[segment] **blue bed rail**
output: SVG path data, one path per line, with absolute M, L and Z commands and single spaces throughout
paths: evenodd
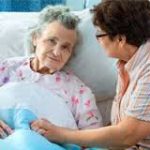
M 26 12 L 35 11 L 39 11 L 47 5 L 54 5 L 59 4 L 64 5 L 66 4 L 66 0 L 0 0 L 0 11 L 6 11 L 10 12 L 8 11 L 19 12 Z

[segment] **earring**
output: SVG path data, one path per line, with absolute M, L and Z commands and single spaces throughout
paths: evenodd
M 119 37 L 119 41 L 122 41 L 122 39 L 120 35 Z

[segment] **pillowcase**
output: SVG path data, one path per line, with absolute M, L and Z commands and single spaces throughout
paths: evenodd
M 27 53 L 25 52 L 26 50 L 25 39 L 27 31 L 29 26 L 34 24 L 36 21 L 38 13 L 21 13 L 13 12 L 9 13 L 1 12 L 0 15 L 0 36 L 0 46 L 1 44 L 0 53 L 0 58 L 14 57 L 19 56 L 23 56 Z
M 93 6 L 98 4 L 102 1 L 100 0 L 86 0 L 86 2 L 85 7 L 88 8 L 93 8 Z
M 75 73 L 82 80 L 90 87 L 96 96 L 98 96 L 100 100 L 109 99 L 113 98 L 115 91 L 116 75 L 115 68 L 115 64 L 114 66 L 115 61 L 107 57 L 104 53 L 104 51 L 100 46 L 96 40 L 95 35 L 95 29 L 92 23 L 92 17 L 88 9 L 87 10 L 79 11 L 74 11 L 73 13 L 77 14 L 81 19 L 81 21 L 79 25 L 80 36 L 79 41 L 76 47 L 75 51 L 75 55 L 71 60 L 69 66 Z M 0 16 L 0 23 L 1 21 L 0 28 L 1 33 L 0 36 L 0 43 L 1 47 L 0 52 L 0 57 L 4 58 L 12 56 L 20 56 L 24 55 L 28 53 L 27 47 L 25 45 L 24 41 L 27 31 L 28 27 L 33 26 L 37 19 L 38 13 L 1 13 Z
M 15 83 L 9 83 L 5 85 L 0 88 L 0 120 L 1 120 L 5 121 L 8 125 L 15 129 L 30 129 L 29 123 L 34 120 L 38 118 L 45 118 L 54 124 L 55 124 L 59 126 L 77 129 L 76 123 L 71 112 L 63 99 L 53 94 L 48 90 L 34 83 L 21 82 L 17 83 L 13 82 Z
M 92 20 L 92 16 L 88 9 L 85 9 L 87 10 L 75 12 L 81 19 L 79 26 L 80 39 L 76 47 L 75 51 L 75 55 L 70 62 L 70 67 L 72 68 L 76 75 L 78 75 L 81 80 L 89 86 L 99 99 L 100 100 L 110 99 L 114 97 L 115 92 L 116 80 L 116 70 L 115 65 L 116 61 L 114 59 L 108 58 L 104 52 L 104 50 L 100 45 L 96 39 L 95 35 L 96 31 L 95 27 L 93 25 Z

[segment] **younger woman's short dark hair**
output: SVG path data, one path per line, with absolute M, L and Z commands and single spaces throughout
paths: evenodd
M 126 38 L 128 43 L 132 45 L 139 46 L 147 41 L 150 37 L 150 1 L 148 0 L 102 0 L 102 2 L 94 7 L 91 11 L 93 14 L 93 21 L 94 25 L 99 27 L 107 33 L 109 34 L 110 39 L 113 39 L 117 35 L 124 35 Z

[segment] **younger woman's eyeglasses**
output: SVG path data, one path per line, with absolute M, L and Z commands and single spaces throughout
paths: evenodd
M 107 33 L 103 33 L 105 34 L 97 34 L 95 35 L 97 39 L 102 37 L 110 35 Z

